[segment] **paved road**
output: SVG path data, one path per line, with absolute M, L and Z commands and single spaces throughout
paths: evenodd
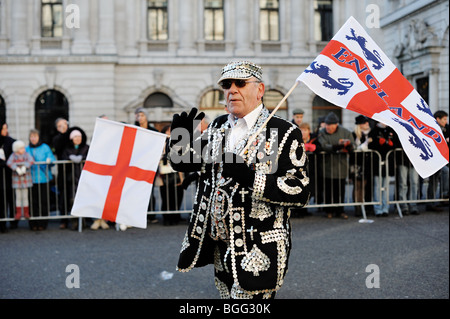
M 58 222 L 51 222 L 47 231 L 35 232 L 29 231 L 25 221 L 21 221 L 18 229 L 0 235 L 0 299 L 69 298 L 94 299 L 98 298 L 201 299 L 220 298 L 213 284 L 213 267 L 198 268 L 188 273 L 176 273 L 175 268 L 181 243 L 187 224 L 166 227 L 161 224 L 150 224 L 146 230 L 133 228 L 123 232 L 114 229 L 94 231 L 87 229 L 80 233 L 69 230 L 58 230 Z M 288 273 L 284 285 L 277 295 L 277 299 L 382 299 L 386 298 L 405 299 L 449 299 L 449 215 L 447 211 L 442 213 L 423 212 L 417 216 L 407 216 L 401 219 L 393 214 L 385 218 L 370 217 L 374 223 L 359 223 L 359 218 L 351 217 L 347 220 L 337 219 L 328 220 L 318 213 L 308 217 L 292 219 L 293 245 Z M 367 265 L 376 265 L 379 270 L 379 288 L 366 288 L 366 278 L 376 275 L 372 267 L 366 271 Z M 69 265 L 78 265 L 80 288 L 67 289 L 66 280 L 73 284 L 73 270 L 65 268 Z M 162 277 L 164 271 L 174 275 L 169 279 Z

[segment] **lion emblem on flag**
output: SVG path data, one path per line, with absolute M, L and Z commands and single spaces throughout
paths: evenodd
M 356 35 L 355 30 L 351 28 L 351 32 L 352 36 L 346 36 L 347 41 L 348 40 L 352 40 L 357 42 L 361 48 L 365 57 L 374 63 L 372 66 L 377 70 L 380 70 L 384 65 L 384 63 L 381 58 L 380 54 L 376 50 L 370 51 L 366 46 L 367 41 L 364 37 Z
M 325 88 L 334 89 L 338 90 L 338 95 L 345 95 L 353 85 L 354 83 L 347 78 L 338 78 L 337 80 L 333 79 L 330 75 L 330 71 L 331 71 L 329 67 L 325 65 L 320 65 L 315 61 L 308 67 L 310 68 L 305 70 L 306 73 L 312 73 L 317 75 L 324 80 L 322 83 Z
M 429 160 L 433 157 L 433 153 L 431 151 L 430 145 L 426 139 L 420 139 L 415 132 L 412 126 L 396 118 L 393 118 L 393 120 L 403 126 L 411 135 L 408 140 L 411 145 L 421 151 L 420 157 L 425 161 Z

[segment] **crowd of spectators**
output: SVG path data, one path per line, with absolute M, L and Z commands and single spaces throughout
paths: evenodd
M 448 164 L 429 178 L 426 194 L 422 194 L 421 186 L 423 182 L 405 154 L 397 135 L 390 127 L 361 115 L 356 117 L 354 130 L 350 130 L 342 126 L 337 115 L 331 111 L 327 116 L 320 118 L 315 128 L 303 121 L 304 110 L 296 109 L 293 113 L 293 122 L 301 130 L 306 151 L 309 158 L 309 172 L 313 202 L 322 206 L 327 218 L 339 217 L 345 219 L 349 218 L 341 204 L 345 202 L 346 191 L 346 183 L 350 180 L 353 184 L 352 198 L 355 203 L 370 202 L 380 203 L 366 208 L 377 216 L 389 216 L 389 207 L 386 194 L 389 185 L 390 177 L 395 177 L 396 193 L 403 215 L 418 214 L 417 200 L 423 195 L 428 199 L 433 199 L 439 194 L 440 198 L 448 198 Z M 57 210 L 61 216 L 69 216 L 84 161 L 90 148 L 83 128 L 70 126 L 66 119 L 60 118 L 55 121 L 57 133 L 49 145 L 42 141 L 38 130 L 30 129 L 28 145 L 23 141 L 16 140 L 9 135 L 7 123 L 0 123 L 0 212 L 0 219 L 10 218 L 9 229 L 17 228 L 17 223 L 21 218 L 29 219 L 30 230 L 45 230 L 48 223 L 47 217 L 52 209 Z M 163 153 L 158 171 L 158 176 L 155 184 L 159 187 L 161 199 L 161 211 L 176 211 L 180 209 L 185 190 L 195 180 L 195 176 L 186 176 L 173 170 Z M 448 114 L 444 111 L 438 111 L 433 115 L 441 128 L 448 145 L 449 141 Z M 135 125 L 151 130 L 157 130 L 149 123 L 147 111 L 143 108 L 138 108 L 135 113 L 136 117 Z M 60 222 L 60 228 L 78 229 L 78 219 L 63 218 Z M 180 214 L 172 214 L 163 215 L 164 225 L 175 225 L 181 220 Z M 100 219 L 91 221 L 91 229 L 108 229 L 110 223 Z M 56 179 L 51 172 L 56 160 L 66 161 L 66 165 L 58 166 L 58 173 Z M 428 201 L 427 210 L 440 211 L 440 207 Z M 148 209 L 155 211 L 155 196 L 152 194 Z M 8 230 L 6 221 L 0 221 L 0 233 Z M 355 216 L 361 216 L 361 205 L 355 205 Z M 150 224 L 158 222 L 154 214 L 148 214 Z M 293 211 L 293 217 L 303 214 L 307 209 Z M 170 126 L 165 126 L 162 132 L 170 136 Z M 117 229 L 125 230 L 127 225 L 116 225 Z M 56 207 L 52 207 L 52 196 L 56 197 Z M 391 151 L 395 151 L 395 156 L 386 157 Z M 375 156 L 371 151 L 376 151 L 380 156 Z

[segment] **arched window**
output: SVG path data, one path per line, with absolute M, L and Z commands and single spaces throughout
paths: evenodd
M 221 115 L 226 114 L 224 96 L 223 90 L 214 89 L 205 93 L 201 98 L 199 106 L 199 109 L 205 113 L 209 119 L 206 120 L 211 121 L 215 118 Z
M 6 123 L 6 107 L 5 102 L 1 95 L 0 96 L 0 123 Z
M 173 103 L 172 99 L 168 96 L 166 94 L 157 92 L 150 95 L 147 98 L 144 102 L 144 108 L 150 108 L 161 107 L 166 108 L 173 107 Z
M 276 107 L 283 98 L 284 96 L 282 93 L 276 90 L 267 90 L 264 95 L 264 99 L 263 99 L 265 107 L 271 112 Z M 283 118 L 288 119 L 288 115 L 287 112 L 288 108 L 288 104 L 286 100 L 280 107 L 276 113 L 276 115 Z
M 224 99 L 224 95 L 222 90 L 220 90 L 215 89 L 207 92 L 202 96 L 200 103 L 200 110 L 218 109 L 223 110 L 225 106 Z
M 57 133 L 55 125 L 55 120 L 58 118 L 64 118 L 69 120 L 69 106 L 66 97 L 58 91 L 54 90 L 47 90 L 39 95 L 35 103 L 35 126 L 40 132 L 41 140 L 51 146 L 52 142 L 52 137 Z

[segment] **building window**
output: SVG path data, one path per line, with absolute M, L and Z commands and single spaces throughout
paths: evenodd
M 168 10 L 167 6 L 168 0 L 148 0 L 148 38 L 151 40 L 168 40 Z
M 271 113 L 283 98 L 285 96 L 280 92 L 276 90 L 267 90 L 264 95 L 263 101 L 266 108 L 267 108 Z M 288 119 L 288 115 L 287 113 L 288 109 L 288 105 L 287 101 L 284 101 L 284 102 L 280 107 L 276 113 L 276 115 L 283 118 Z
M 423 99 L 428 105 L 429 101 L 429 78 L 427 77 L 423 77 L 425 78 L 420 78 L 416 80 L 416 83 L 417 91 Z
M 332 39 L 333 35 L 333 25 L 332 4 L 332 0 L 314 0 L 314 18 L 315 40 L 318 41 L 328 41 Z
M 217 41 L 224 40 L 224 15 L 223 0 L 205 0 L 204 5 L 205 5 L 204 12 L 204 30 L 205 40 L 213 41 Z
M 55 90 L 47 90 L 39 95 L 35 103 L 35 127 L 40 131 L 40 135 L 43 142 L 52 145 L 52 138 L 56 133 L 55 120 L 58 118 L 64 118 L 69 120 L 69 105 L 65 95 Z
M 144 102 L 144 108 L 153 108 L 157 107 L 168 108 L 173 107 L 173 102 L 171 98 L 170 97 L 163 93 L 158 92 L 156 93 L 150 94 Z
M 41 36 L 54 38 L 55 37 L 63 37 L 63 9 L 62 0 L 41 0 Z
M 279 41 L 279 0 L 260 0 L 260 39 L 263 41 Z
M 200 104 L 200 110 L 217 109 L 224 110 L 225 105 L 224 98 L 224 94 L 222 90 L 220 90 L 214 89 L 216 90 L 211 90 L 204 94 L 201 99 Z

